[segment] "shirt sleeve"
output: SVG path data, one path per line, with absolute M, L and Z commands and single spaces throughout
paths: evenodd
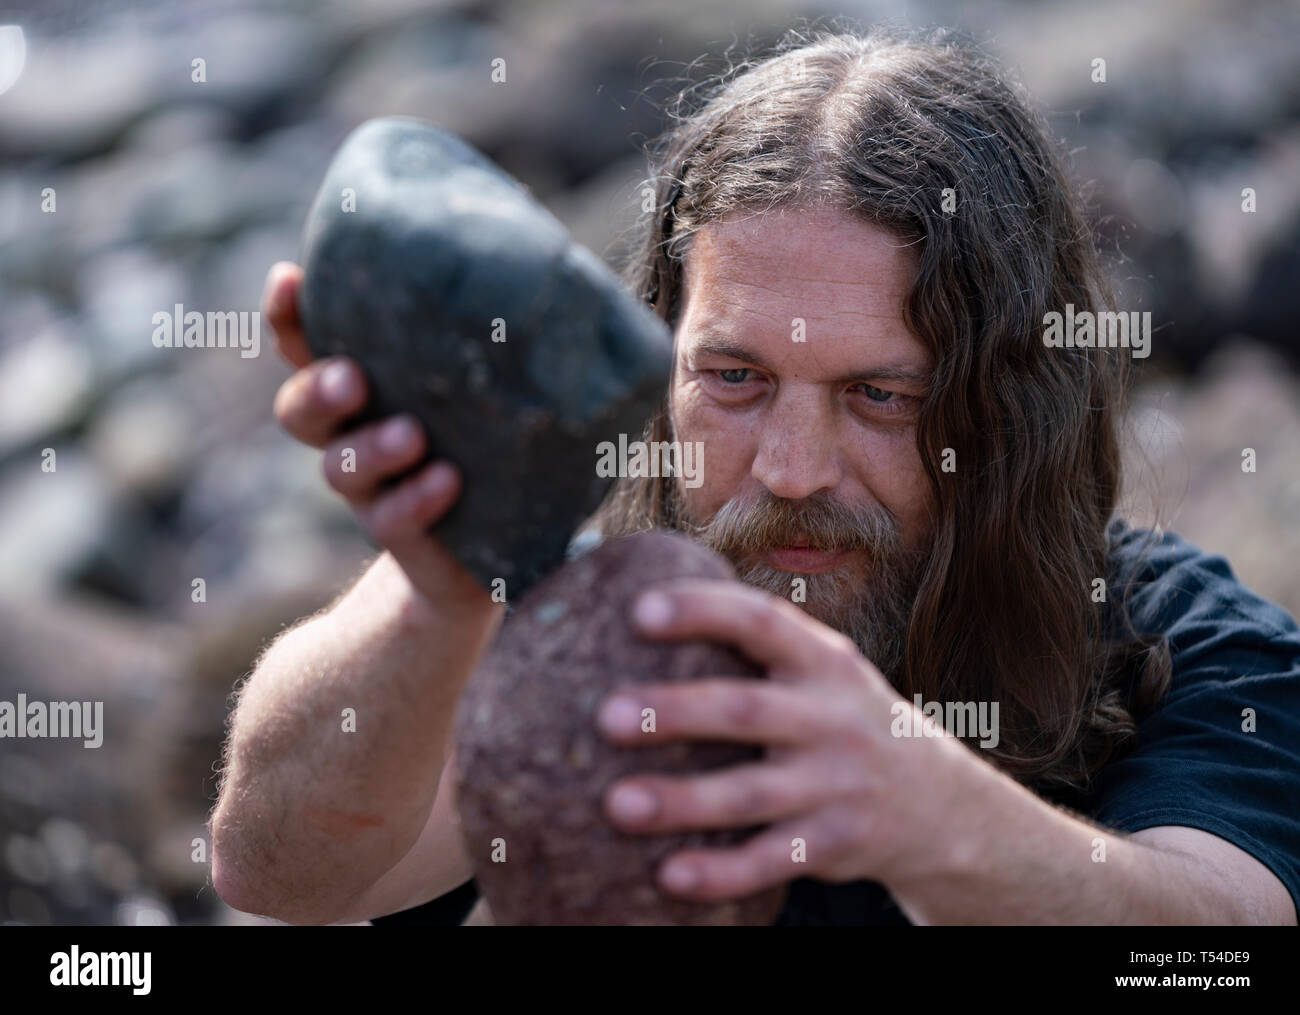
M 460 886 L 423 904 L 404 910 L 371 919 L 371 924 L 376 926 L 407 925 L 459 926 L 466 918 L 478 898 L 476 881 L 472 878 Z
M 1128 551 L 1142 550 L 1129 596 L 1134 627 L 1140 632 L 1161 632 L 1168 638 L 1173 665 L 1171 689 L 1157 709 L 1140 721 L 1136 749 L 1098 774 L 1092 817 L 1118 831 L 1131 832 L 1163 824 L 1198 828 L 1231 842 L 1266 865 L 1287 888 L 1300 914 L 1300 630 L 1291 616 L 1238 583 L 1224 558 L 1206 554 L 1171 533 L 1130 532 L 1121 537 Z

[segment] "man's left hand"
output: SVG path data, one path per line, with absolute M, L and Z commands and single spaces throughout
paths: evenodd
M 629 833 L 663 834 L 689 830 L 771 826 L 733 849 L 682 849 L 666 859 L 658 874 L 663 888 L 689 899 L 713 901 L 744 896 L 801 876 L 841 882 L 915 870 L 921 852 L 943 849 L 941 827 L 959 769 L 980 764 L 958 740 L 938 729 L 937 736 L 902 741 L 890 735 L 892 710 L 902 699 L 850 640 L 776 596 L 735 582 L 683 579 L 662 585 L 638 599 L 633 621 L 643 636 L 668 640 L 695 638 L 731 643 L 767 670 L 768 680 L 718 676 L 681 684 L 640 684 L 613 692 L 598 715 L 602 733 L 619 746 L 637 746 L 691 739 L 752 743 L 767 747 L 763 759 L 685 778 L 648 774 L 619 780 L 606 792 L 606 812 L 615 826 Z M 642 732 L 642 709 L 653 708 L 655 732 Z M 640 801 L 641 818 L 621 805 Z M 914 729 L 923 722 L 918 709 Z

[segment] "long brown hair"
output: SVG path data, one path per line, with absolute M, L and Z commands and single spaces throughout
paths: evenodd
M 1112 588 L 1105 608 L 1094 601 L 1095 578 L 1112 582 L 1107 525 L 1115 508 L 1121 470 L 1119 431 L 1127 388 L 1128 350 L 1045 348 L 1042 322 L 1047 311 L 1106 309 L 1113 301 L 1079 197 L 1042 120 L 989 56 L 948 32 L 804 30 L 791 31 L 773 50 L 680 95 L 673 125 L 651 152 L 656 204 L 627 269 L 629 285 L 674 327 L 682 310 L 683 262 L 695 231 L 729 213 L 829 202 L 914 242 L 921 266 L 905 307 L 905 321 L 935 355 L 934 381 L 917 426 L 917 446 L 933 491 L 933 543 L 909 622 L 904 667 L 895 684 L 905 699 L 999 701 L 1001 745 L 984 755 L 1025 784 L 1083 790 L 1099 767 L 1132 745 L 1136 715 L 1155 704 L 1168 687 L 1170 663 L 1163 640 L 1138 638 Z M 607 535 L 677 523 L 667 479 L 620 479 L 594 520 Z M 646 440 L 671 440 L 666 402 L 647 427 Z M 956 473 L 940 471 L 945 448 L 955 452 Z

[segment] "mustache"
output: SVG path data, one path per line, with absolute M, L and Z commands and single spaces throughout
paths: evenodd
M 900 529 L 896 518 L 880 504 L 848 505 L 823 492 L 800 500 L 779 498 L 766 491 L 755 500 L 743 501 L 736 499 L 726 502 L 707 523 L 689 525 L 691 534 L 722 554 L 729 556 L 760 552 L 779 546 L 801 545 L 820 550 L 862 550 L 874 557 L 896 555 L 901 547 Z

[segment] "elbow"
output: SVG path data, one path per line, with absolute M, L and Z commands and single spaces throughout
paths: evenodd
M 335 913 L 321 905 L 320 897 L 282 891 L 265 879 L 250 877 L 241 871 L 240 865 L 232 861 L 230 850 L 214 844 L 211 873 L 214 890 L 227 906 L 238 911 L 295 925 L 325 925 L 338 921 Z
M 222 844 L 219 835 L 214 831 L 212 838 L 213 848 L 211 874 L 214 891 L 230 909 L 254 915 L 274 917 L 265 892 L 259 891 L 249 878 L 239 875 L 239 865 L 233 861 L 228 846 Z

